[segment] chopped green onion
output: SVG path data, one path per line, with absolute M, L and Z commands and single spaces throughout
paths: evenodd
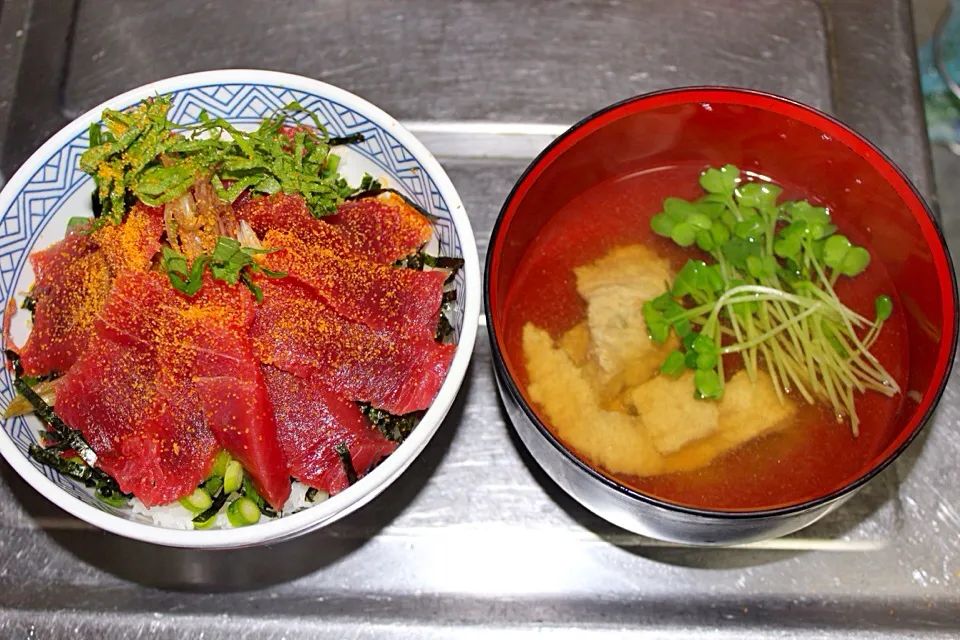
M 214 497 L 212 503 L 208 509 L 193 518 L 194 527 L 203 529 L 208 528 L 212 525 L 217 515 L 227 501 L 228 494 L 221 491 L 218 495 Z
M 212 496 L 217 494 L 223 486 L 223 478 L 217 475 L 213 475 L 205 481 L 202 486 L 203 489 Z
M 98 485 L 94 493 L 95 497 L 102 502 L 110 506 L 118 508 L 126 506 L 131 498 L 119 491 L 115 483 L 103 483 Z
M 211 475 L 223 478 L 226 472 L 227 464 L 233 459 L 226 450 L 221 450 L 216 456 Z
M 249 476 L 245 475 L 242 482 L 241 494 L 246 497 L 254 501 L 257 505 L 262 515 L 273 518 L 278 517 L 277 513 L 256 490 Z
M 227 508 L 227 516 L 231 525 L 235 527 L 240 527 L 255 524 L 260 520 L 261 514 L 260 510 L 254 501 L 246 497 L 240 497 L 233 501 Z
M 225 494 L 230 494 L 239 490 L 242 485 L 244 474 L 242 465 L 238 461 L 232 460 L 227 463 L 223 481 L 223 490 Z
M 197 488 L 189 495 L 179 499 L 180 504 L 189 510 L 195 513 L 201 513 L 210 508 L 213 503 L 211 495 L 201 488 Z

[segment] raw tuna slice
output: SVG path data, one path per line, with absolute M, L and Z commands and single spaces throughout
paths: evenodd
M 312 287 L 322 299 L 340 315 L 374 329 L 412 340 L 431 340 L 435 337 L 447 271 L 419 271 L 380 265 L 308 246 L 291 233 L 269 231 L 263 241 L 268 247 L 282 247 L 283 251 L 267 254 L 263 257 L 264 264 L 273 270 L 282 271 Z
M 396 443 L 385 438 L 375 427 L 371 426 L 355 404 L 342 399 L 316 380 L 307 380 L 269 366 L 263 366 L 263 373 L 274 409 L 279 436 L 293 476 L 309 486 L 334 494 L 346 488 L 348 484 L 346 473 L 335 448 L 340 443 L 349 449 L 354 469 L 359 477 L 364 475 L 378 462 L 396 448 Z
M 132 492 L 147 505 L 162 504 L 190 493 L 209 474 L 215 452 L 223 446 L 241 461 L 264 497 L 277 507 L 283 504 L 289 492 L 289 477 L 276 434 L 276 429 L 258 362 L 253 359 L 248 329 L 253 318 L 253 301 L 246 289 L 206 279 L 200 293 L 191 299 L 176 292 L 162 273 L 125 271 L 117 277 L 108 302 L 97 321 L 90 346 L 64 378 L 58 390 L 57 412 L 68 424 L 81 430 L 99 457 L 98 465 L 115 477 L 123 490 Z
M 261 238 L 270 230 L 284 231 L 295 235 L 311 247 L 327 249 L 341 255 L 349 255 L 388 266 L 415 252 L 429 240 L 432 234 L 431 222 L 399 196 L 390 193 L 343 203 L 335 214 L 318 219 L 313 217 L 301 196 L 280 193 L 269 197 L 243 196 L 234 203 L 237 218 L 246 221 Z
M 272 196 L 243 196 L 234 203 L 234 209 L 238 219 L 246 221 L 261 239 L 271 229 L 283 231 L 294 235 L 310 246 L 330 250 L 340 254 L 347 254 L 351 249 L 348 239 L 336 228 L 322 220 L 318 220 L 311 215 L 302 196 L 279 193 Z
M 397 415 L 427 408 L 433 400 L 445 377 L 455 350 L 455 346 L 430 340 L 408 341 L 383 332 L 378 332 L 341 316 L 315 296 L 311 289 L 290 278 L 275 279 L 261 278 L 256 282 L 263 288 L 264 302 L 258 306 L 255 320 L 251 328 L 255 354 L 261 362 L 304 377 L 317 376 L 317 380 L 347 399 L 366 402 Z
M 132 493 L 148 506 L 167 503 L 190 493 L 210 472 L 215 454 L 220 448 L 205 422 L 201 405 L 190 379 L 188 350 L 179 348 L 177 340 L 182 328 L 176 317 L 176 296 L 170 287 L 159 280 L 159 274 L 127 271 L 119 275 L 110 299 L 97 322 L 89 347 L 64 377 L 58 388 L 56 411 L 67 424 L 80 430 L 98 457 L 98 466 L 115 478 L 123 491 Z
M 284 454 L 277 437 L 277 428 L 264 380 L 258 362 L 253 358 L 249 336 L 217 328 L 198 335 L 195 344 L 201 352 L 194 366 L 194 383 L 203 408 L 207 427 L 211 429 L 218 442 L 243 465 L 259 494 L 277 510 L 281 509 L 290 494 L 290 476 Z
M 359 254 L 381 264 L 391 264 L 402 258 L 414 253 L 432 237 L 432 227 L 429 220 L 397 194 L 385 192 L 379 195 L 346 202 L 341 205 L 335 215 L 325 217 L 324 221 L 336 227 L 350 239 L 354 250 Z
M 67 371 L 86 347 L 96 318 L 106 301 L 114 278 L 123 269 L 143 270 L 148 267 L 153 256 L 159 249 L 159 239 L 162 232 L 162 215 L 159 209 L 139 205 L 134 207 L 123 224 L 107 226 L 89 235 L 76 230 L 54 245 L 29 257 L 37 279 L 31 294 L 36 301 L 31 334 L 20 353 L 26 375 L 37 375 Z

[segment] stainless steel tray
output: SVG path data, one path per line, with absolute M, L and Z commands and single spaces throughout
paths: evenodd
M 96 531 L 49 505 L 3 464 L 0 471 L 0 638 L 154 637 L 163 638 L 465 638 L 494 633 L 603 637 L 804 638 L 955 637 L 960 632 L 960 447 L 954 431 L 960 415 L 960 380 L 952 380 L 934 423 L 900 460 L 837 513 L 793 537 L 742 548 L 715 550 L 670 547 L 616 530 L 572 502 L 526 457 L 508 426 L 493 385 L 489 346 L 482 333 L 465 386 L 447 421 L 415 466 L 370 506 L 325 530 L 275 547 L 228 552 L 196 552 L 149 547 Z M 66 119 L 127 88 L 174 73 L 227 66 L 278 68 L 317 77 L 354 91 L 403 119 L 434 150 L 459 188 L 475 226 L 482 256 L 499 206 L 526 164 L 564 126 L 613 101 L 644 91 L 692 83 L 737 84 L 778 92 L 831 111 L 875 141 L 899 163 L 931 202 L 935 202 L 916 77 L 909 9 L 906 0 L 783 1 L 689 0 L 682 2 L 594 0 L 450 2 L 446 0 L 205 3 L 89 0 L 70 2 L 3 0 L 0 6 L 0 171 L 7 175 Z

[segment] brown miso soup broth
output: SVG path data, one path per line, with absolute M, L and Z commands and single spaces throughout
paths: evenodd
M 508 360 L 530 404 L 550 430 L 556 434 L 540 407 L 529 399 L 522 334 L 527 322 L 548 331 L 554 340 L 586 318 L 586 304 L 577 291 L 574 268 L 591 263 L 620 245 L 643 244 L 667 260 L 676 273 L 689 258 L 712 259 L 695 248 L 682 248 L 652 232 L 648 221 L 661 208 L 664 198 L 674 196 L 692 200 L 703 194 L 697 179 L 704 166 L 691 164 L 663 167 L 628 175 L 594 186 L 557 211 L 527 249 L 505 298 L 504 339 Z M 600 472 L 631 488 L 654 497 L 692 507 L 728 510 L 766 509 L 802 502 L 835 491 L 860 474 L 895 437 L 894 419 L 902 403 L 902 392 L 891 399 L 872 391 L 857 395 L 856 408 L 861 420 L 859 437 L 853 437 L 848 421 L 837 423 L 830 405 L 809 405 L 796 393 L 791 394 L 799 408 L 787 426 L 728 451 L 698 470 L 639 478 L 612 474 L 599 467 Z M 907 332 L 899 298 L 882 264 L 874 255 L 869 268 L 853 280 L 842 276 L 834 288 L 843 303 L 868 318 L 874 318 L 874 299 L 882 293 L 891 296 L 895 308 L 871 351 L 904 390 L 907 386 Z M 813 204 L 830 205 L 781 176 L 768 177 L 784 189 L 781 199 L 809 199 Z M 841 233 L 870 250 L 856 230 L 844 225 L 843 211 L 830 210 Z M 741 365 L 739 357 L 725 356 L 726 378 Z

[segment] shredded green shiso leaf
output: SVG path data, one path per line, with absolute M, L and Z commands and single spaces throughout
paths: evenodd
M 332 214 L 345 198 L 376 182 L 370 177 L 358 188 L 351 187 L 337 172 L 339 157 L 331 153 L 331 144 L 348 144 L 362 141 L 362 136 L 356 135 L 332 140 L 316 114 L 293 102 L 266 119 L 253 131 L 241 131 L 224 119 L 201 112 L 196 124 L 184 126 L 173 123 L 167 117 L 171 104 L 171 96 L 156 96 L 127 111 L 104 110 L 101 123 L 93 123 L 89 129 L 89 149 L 80 157 L 80 168 L 95 179 L 98 217 L 95 226 L 120 223 L 132 200 L 156 206 L 169 202 L 185 193 L 198 178 L 209 178 L 219 198 L 232 203 L 245 189 L 258 194 L 297 193 L 303 196 L 311 213 L 317 217 Z M 312 127 L 301 126 L 292 116 L 305 113 L 313 123 Z
M 839 277 L 856 277 L 869 266 L 870 253 L 837 232 L 828 210 L 805 201 L 777 202 L 783 189 L 771 183 L 747 181 L 733 164 L 704 171 L 699 181 L 706 194 L 694 201 L 667 197 L 660 212 L 650 220 L 653 231 L 683 247 L 696 246 L 713 258 L 713 263 L 690 259 L 669 285 L 669 291 L 643 305 L 642 313 L 652 340 L 663 344 L 673 332 L 682 346 L 668 355 L 660 369 L 666 375 L 679 375 L 685 370 L 693 370 L 697 398 L 721 399 L 724 388 L 723 355 L 739 354 L 752 381 L 756 379 L 761 355 L 779 398 L 794 390 L 812 405 L 820 397 L 830 402 L 839 422 L 848 417 L 854 435 L 859 434 L 859 421 L 854 404 L 855 394 L 870 390 L 893 397 L 901 388 L 870 351 L 894 305 L 888 295 L 877 296 L 873 321 L 844 306 L 833 289 Z

